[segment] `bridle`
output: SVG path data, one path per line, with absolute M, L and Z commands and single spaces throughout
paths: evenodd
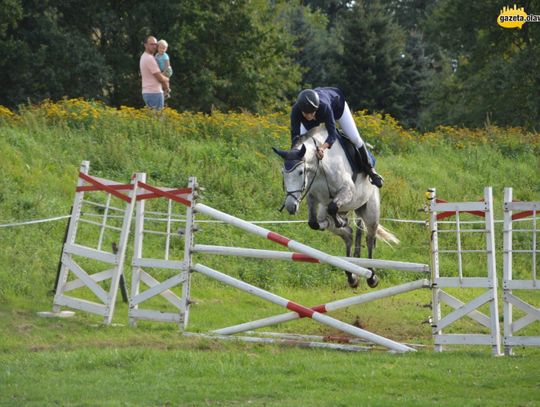
M 317 159 L 317 165 L 313 176 L 308 184 L 307 179 L 306 162 L 304 158 L 301 160 L 291 168 L 287 170 L 284 167 L 283 174 L 290 173 L 295 170 L 298 166 L 303 165 L 303 177 L 302 188 L 295 190 L 290 191 L 285 188 L 285 185 L 283 185 L 286 195 L 283 204 L 279 210 L 280 212 L 284 209 L 286 200 L 290 195 L 300 206 L 300 204 L 309 192 L 317 176 L 320 166 L 319 159 Z M 301 193 L 300 199 L 294 194 Z M 317 147 L 315 139 L 313 140 L 316 147 Z

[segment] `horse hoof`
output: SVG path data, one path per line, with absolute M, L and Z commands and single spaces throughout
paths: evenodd
M 348 280 L 349 287 L 354 289 L 357 288 L 359 285 L 359 280 L 357 276 L 356 278 L 352 278 Z
M 367 279 L 367 283 L 370 288 L 374 288 L 378 286 L 379 282 L 379 277 L 374 274 L 369 278 Z
M 308 221 L 308 224 L 310 228 L 314 230 L 318 230 L 320 229 L 320 225 L 319 224 L 317 221 Z

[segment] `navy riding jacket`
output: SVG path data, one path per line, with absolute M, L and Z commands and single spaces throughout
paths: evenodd
M 318 94 L 320 101 L 319 107 L 316 111 L 314 119 L 309 121 L 305 119 L 298 105 L 294 105 L 291 112 L 291 139 L 293 146 L 300 135 L 300 124 L 303 124 L 307 131 L 325 122 L 328 136 L 325 142 L 331 146 L 336 140 L 337 134 L 335 121 L 340 119 L 344 111 L 345 101 L 344 95 L 340 89 L 332 87 L 320 87 L 313 90 Z

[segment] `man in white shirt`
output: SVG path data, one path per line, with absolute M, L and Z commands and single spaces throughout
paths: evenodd
M 140 62 L 140 70 L 142 81 L 142 95 L 146 106 L 160 111 L 164 106 L 164 92 L 168 91 L 169 87 L 169 78 L 163 75 L 154 57 L 157 47 L 157 39 L 152 36 L 148 36 L 144 42 L 145 52 L 141 55 Z

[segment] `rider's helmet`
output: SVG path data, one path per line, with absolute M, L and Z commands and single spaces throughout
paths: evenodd
M 310 89 L 305 89 L 300 92 L 297 99 L 296 103 L 302 112 L 307 113 L 313 113 L 318 109 L 320 101 L 318 94 L 314 90 Z

